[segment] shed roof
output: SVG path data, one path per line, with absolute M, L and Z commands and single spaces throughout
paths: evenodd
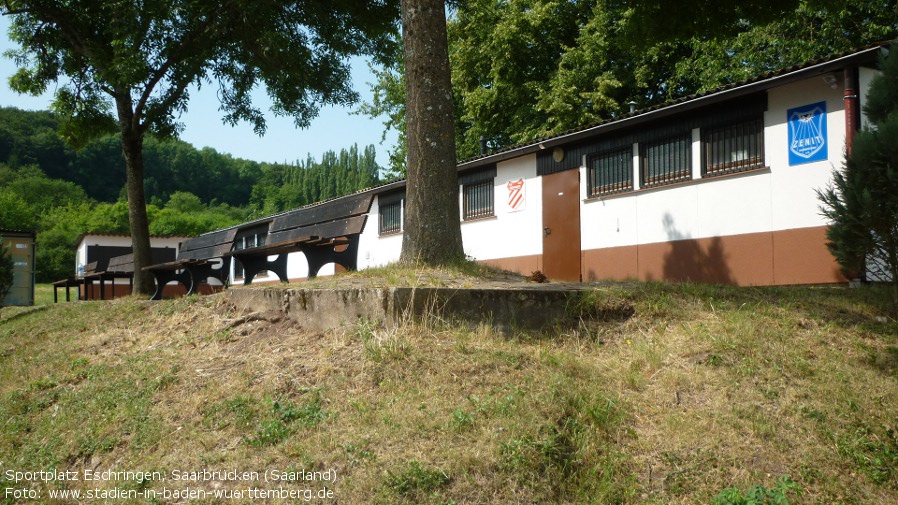
M 22 236 L 26 236 L 34 238 L 36 236 L 36 232 L 32 230 L 3 229 L 0 229 L 0 235 L 9 235 Z

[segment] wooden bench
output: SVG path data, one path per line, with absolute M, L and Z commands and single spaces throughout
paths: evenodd
M 79 298 L 88 298 L 88 285 L 93 285 L 88 283 L 87 278 L 97 274 L 100 269 L 104 270 L 108 264 L 109 258 L 103 258 L 103 259 L 91 262 L 84 266 L 84 271 L 78 276 L 56 281 L 52 283 L 54 290 L 54 303 L 58 303 L 58 288 L 65 288 L 66 302 L 71 301 L 70 290 L 71 287 L 78 287 Z
M 77 278 L 69 278 L 58 281 L 52 283 L 54 294 L 54 303 L 58 303 L 58 288 L 65 288 L 65 297 L 67 302 L 71 301 L 70 290 L 71 287 L 78 287 L 80 292 L 80 288 L 84 283 L 83 279 Z
M 89 283 L 92 287 L 94 281 L 99 281 L 99 300 L 105 300 L 105 282 L 111 280 L 113 285 L 113 297 L 114 299 L 115 279 L 127 279 L 129 287 L 128 292 L 130 293 L 133 289 L 134 265 L 133 253 L 122 255 L 113 257 L 108 259 L 104 270 L 98 271 L 97 265 L 89 264 L 88 267 L 92 267 L 92 272 L 84 275 L 85 286 Z M 166 247 L 164 248 L 151 248 L 151 264 L 169 262 L 175 259 L 175 249 Z
M 249 285 L 258 273 L 266 270 L 275 273 L 282 282 L 288 282 L 287 261 L 288 253 L 300 251 L 305 255 L 308 265 L 308 278 L 314 278 L 325 264 L 332 263 L 341 265 L 348 270 L 356 270 L 359 238 L 364 227 L 373 198 L 373 193 L 361 193 L 289 212 L 271 219 L 263 242 L 245 246 L 238 243 L 226 254 L 237 259 L 244 268 L 244 284 Z M 267 259 L 276 254 L 277 258 L 271 260 Z
M 237 228 L 228 229 L 211 232 L 189 239 L 181 243 L 176 259 L 172 261 L 151 265 L 142 269 L 152 273 L 156 279 L 157 289 L 152 299 L 161 300 L 164 287 L 170 282 L 175 281 L 185 286 L 188 295 L 196 293 L 201 283 L 207 283 L 209 278 L 217 279 L 223 285 L 227 285 L 229 276 L 230 264 L 230 257 L 226 256 L 232 247 Z M 217 260 L 221 261 L 220 267 Z

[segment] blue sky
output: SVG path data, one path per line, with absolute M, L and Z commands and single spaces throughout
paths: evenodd
M 255 135 L 250 125 L 245 122 L 233 127 L 222 123 L 214 87 L 207 86 L 199 91 L 192 89 L 188 112 L 180 118 L 186 127 L 180 137 L 198 148 L 207 146 L 236 157 L 257 161 L 280 162 L 304 159 L 309 152 L 318 160 L 326 150 L 338 151 L 355 143 L 362 147 L 373 143 L 376 147 L 378 164 L 386 167 L 388 159 L 387 151 L 396 143 L 396 133 L 391 131 L 382 145 L 383 119 L 371 119 L 365 116 L 351 114 L 352 108 L 334 107 L 323 107 L 308 129 L 296 129 L 291 118 L 277 118 L 268 113 L 268 130 L 264 138 Z M 8 79 L 17 68 L 10 58 L 0 57 L 0 106 L 11 106 L 31 110 L 47 110 L 51 102 L 51 93 L 38 97 L 17 94 L 8 88 Z M 375 80 L 364 60 L 355 58 L 352 62 L 352 76 L 354 89 L 361 94 L 363 100 L 370 100 L 370 83 Z M 0 15 L 0 54 L 13 47 L 7 36 L 9 20 Z M 263 89 L 256 93 L 255 103 L 266 112 L 270 103 Z

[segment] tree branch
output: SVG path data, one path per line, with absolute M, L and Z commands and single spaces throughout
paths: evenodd
M 181 61 L 182 55 L 185 51 L 192 50 L 193 44 L 197 38 L 206 33 L 208 28 L 213 25 L 214 16 L 207 16 L 205 20 L 193 30 L 188 32 L 177 45 L 178 49 L 171 54 L 155 72 L 145 86 L 140 98 L 134 110 L 135 111 L 134 120 L 139 122 L 144 113 L 144 109 L 155 87 L 164 77 L 167 72 L 177 63 Z M 217 10 L 224 10 L 229 4 L 233 4 L 235 0 L 231 0 L 221 5 Z M 178 98 L 184 93 L 180 92 L 178 94 Z M 184 85 L 189 84 L 190 78 Z M 173 104 L 177 99 L 171 101 Z
M 3 3 L 5 10 L 2 14 L 3 16 L 10 15 L 24 14 L 28 13 L 33 12 L 33 9 L 27 8 L 18 8 L 16 9 L 12 8 L 9 0 L 4 0 Z

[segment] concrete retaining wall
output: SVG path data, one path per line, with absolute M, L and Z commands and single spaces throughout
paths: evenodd
M 579 304 L 583 291 L 576 289 L 468 289 L 421 287 L 417 288 L 392 287 L 384 288 L 299 289 L 293 288 L 231 289 L 226 292 L 229 299 L 239 310 L 246 312 L 281 311 L 307 329 L 324 330 L 356 325 L 360 320 L 377 322 L 386 327 L 394 327 L 408 321 L 419 321 L 429 318 L 474 325 L 485 323 L 504 333 L 512 333 L 517 330 L 539 331 L 550 328 L 575 325 L 582 315 Z

